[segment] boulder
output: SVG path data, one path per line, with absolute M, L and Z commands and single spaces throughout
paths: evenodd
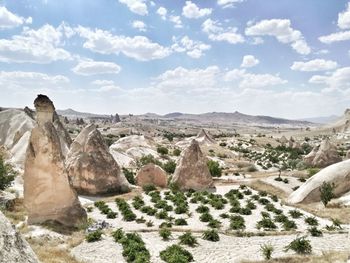
M 152 184 L 159 187 L 165 188 L 167 185 L 167 175 L 165 171 L 160 167 L 159 166 L 152 163 L 149 163 L 141 168 L 139 172 L 137 174 L 135 180 L 136 178 L 136 184 L 140 186 L 143 186 L 148 184 Z
M 207 158 L 203 154 L 197 141 L 192 139 L 190 146 L 183 151 L 177 165 L 174 175 L 172 179 L 172 183 L 176 185 L 182 190 L 192 189 L 197 190 L 201 190 L 214 187 L 213 180 L 211 175 L 207 166 Z
M 122 174 L 119 166 L 109 151 L 108 147 L 101 134 L 97 129 L 95 125 L 91 124 L 84 128 L 76 138 L 72 144 L 66 160 L 66 166 L 72 184 L 79 194 L 96 195 L 116 193 L 124 193 L 130 190 L 129 184 L 123 174 Z
M 329 166 L 323 169 L 319 172 L 314 175 L 310 178 L 288 197 L 288 202 L 292 204 L 303 203 L 308 203 L 317 202 L 321 200 L 320 195 L 320 188 L 323 182 L 335 183 L 335 188 L 333 191 L 335 197 L 339 197 L 346 193 L 350 191 L 350 160 L 346 160 Z
M 37 257 L 27 242 L 4 215 L 0 212 L 0 262 L 17 263 L 38 263 L 39 261 Z
M 70 184 L 67 172 L 64 165 L 64 158 L 58 133 L 53 124 L 54 106 L 51 100 L 46 95 L 38 95 L 34 102 L 37 113 L 36 119 L 37 123 L 32 130 L 26 154 L 24 177 L 24 205 L 28 213 L 28 224 L 42 223 L 48 221 L 55 221 L 67 226 L 78 226 L 86 222 L 86 213 L 79 202 L 77 195 L 75 191 Z
M 285 145 L 289 142 L 285 136 L 283 135 L 279 140 L 279 142 L 282 143 L 280 144 L 284 146 Z
M 327 140 L 322 141 L 319 147 L 314 147 L 312 151 L 307 155 L 304 158 L 304 162 L 309 165 L 314 167 L 318 167 L 322 168 L 341 161 L 342 159 L 339 154 L 338 155 L 337 149 L 334 145 L 330 143 L 329 139 L 325 139 Z

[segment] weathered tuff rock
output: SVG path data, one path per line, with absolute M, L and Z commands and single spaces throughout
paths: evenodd
M 77 191 L 78 193 L 92 195 L 115 193 L 121 193 L 128 192 L 130 188 L 129 184 L 123 174 L 122 174 L 119 166 L 110 153 L 108 148 L 101 134 L 97 129 L 95 125 L 91 124 L 83 129 L 72 144 L 66 160 L 66 167 L 73 186 Z
M 28 224 L 39 223 L 47 221 L 55 221 L 68 226 L 77 226 L 86 221 L 86 213 L 80 204 L 76 193 L 69 183 L 68 175 L 64 165 L 64 159 L 58 134 L 53 124 L 54 107 L 52 102 L 46 95 L 39 95 L 34 102 L 37 113 L 37 124 L 32 130 L 26 154 L 24 177 L 24 204 L 28 212 Z
M 152 163 L 149 163 L 141 168 L 139 172 L 137 174 L 135 180 L 136 178 L 136 184 L 140 186 L 143 186 L 148 184 L 152 184 L 159 187 L 165 188 L 167 185 L 167 175 L 165 171 L 160 167 L 159 166 Z
M 346 154 L 346 159 L 350 159 L 350 150 L 348 150 Z
M 190 189 L 199 190 L 210 188 L 214 186 L 212 177 L 207 166 L 207 159 L 202 153 L 198 143 L 196 140 L 192 140 L 191 145 L 183 151 L 180 158 L 173 177 L 172 182 L 174 183 L 182 190 Z
M 279 140 L 279 141 L 282 145 L 286 145 L 288 143 L 288 139 L 283 135 Z
M 318 167 L 322 168 L 341 161 L 342 160 L 340 156 L 337 151 L 336 147 L 330 143 L 331 142 L 327 139 L 323 141 L 319 147 L 314 147 L 312 151 L 307 155 L 304 158 L 304 162 L 309 165 L 314 167 Z
M 201 130 L 198 134 L 196 138 L 197 141 L 201 144 L 208 144 L 206 145 L 214 144 L 217 142 L 212 138 L 210 134 L 203 129 L 201 129 Z
M 39 263 L 37 257 L 27 242 L 21 235 L 20 233 L 16 231 L 7 218 L 3 215 L 0 210 L 0 262 L 17 263 Z
M 319 190 L 323 182 L 335 183 L 335 188 L 333 191 L 335 197 L 339 197 L 345 193 L 350 191 L 350 160 L 346 160 L 329 166 L 323 169 L 319 172 L 310 178 L 288 197 L 288 202 L 292 204 L 301 203 L 309 203 L 316 202 L 320 201 L 320 192 Z

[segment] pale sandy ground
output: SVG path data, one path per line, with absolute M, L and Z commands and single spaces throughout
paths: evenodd
M 280 189 L 289 195 L 290 194 L 294 191 L 293 190 L 294 187 L 302 185 L 303 183 L 298 180 L 298 178 L 287 176 L 281 176 L 282 180 L 283 179 L 287 178 L 289 182 L 287 184 L 282 181 L 275 181 L 274 179 L 279 176 L 270 176 L 270 177 L 259 179 L 262 181 L 275 187 Z
M 189 225 L 187 226 L 173 226 L 179 231 L 185 230 L 200 231 L 197 233 L 192 233 L 198 238 L 199 246 L 192 248 L 186 247 L 193 255 L 196 262 L 209 262 L 213 263 L 238 262 L 243 259 L 257 260 L 262 259 L 260 248 L 262 244 L 270 243 L 274 246 L 275 250 L 273 254 L 274 258 L 293 254 L 293 252 L 284 252 L 283 249 L 288 244 L 297 236 L 297 234 L 270 236 L 237 237 L 220 233 L 220 242 L 212 242 L 201 239 L 201 232 L 207 229 L 206 223 L 199 221 L 199 215 L 195 210 L 199 204 L 190 204 L 191 217 L 169 213 L 176 218 L 185 218 Z M 116 219 L 106 219 L 106 216 L 100 213 L 96 207 L 89 215 L 89 216 L 96 220 L 105 220 L 110 223 L 113 229 L 122 227 L 125 232 L 134 231 L 139 232 L 147 247 L 151 254 L 151 262 L 162 262 L 159 257 L 159 253 L 169 245 L 177 243 L 177 238 L 182 232 L 173 232 L 173 238 L 169 241 L 162 241 L 158 234 L 158 226 L 164 220 L 159 220 L 152 216 L 148 216 L 134 209 L 133 210 L 138 217 L 142 216 L 147 220 L 153 221 L 154 226 L 149 228 L 144 224 L 138 224 L 134 222 L 124 222 L 120 213 Z M 125 262 L 121 254 L 122 250 L 121 246 L 113 241 L 110 236 L 104 236 L 102 241 L 91 243 L 84 242 L 78 246 L 72 249 L 72 255 L 86 263 L 100 263 L 114 262 Z M 320 254 L 324 251 L 332 250 L 345 251 L 350 251 L 350 238 L 348 233 L 342 234 L 326 234 L 322 237 L 308 237 L 311 241 L 314 253 Z M 256 203 L 258 208 L 253 211 L 253 215 L 244 216 L 246 227 L 246 231 L 257 232 L 256 226 L 256 222 L 261 219 L 260 212 L 264 210 L 262 206 Z M 221 213 L 228 212 L 231 205 L 227 204 L 224 209 L 220 210 L 213 209 L 209 204 L 210 212 L 215 218 L 220 220 L 223 224 L 221 231 L 229 228 L 229 220 L 220 218 Z M 299 219 L 293 219 L 298 226 L 299 235 L 306 235 L 308 226 L 304 222 L 304 218 Z M 217 187 L 217 194 L 223 194 L 238 186 L 227 185 Z M 273 202 L 276 207 L 283 210 L 286 215 L 288 211 L 294 208 Z M 323 228 L 328 224 L 332 223 L 328 220 L 317 218 L 320 223 L 319 228 Z M 113 202 L 107 204 L 115 211 L 119 211 Z M 149 204 L 150 197 L 143 194 L 144 201 Z M 241 207 L 250 196 L 244 198 L 241 202 Z M 312 215 L 304 211 L 300 210 L 306 217 Z M 344 230 L 349 231 L 349 226 L 344 225 Z M 143 232 L 140 230 L 147 230 L 151 232 Z M 282 231 L 280 225 L 278 231 Z M 256 191 L 252 190 L 254 195 Z

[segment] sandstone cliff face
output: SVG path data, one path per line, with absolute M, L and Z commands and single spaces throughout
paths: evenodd
M 337 151 L 336 147 L 330 143 L 331 142 L 327 139 L 323 141 L 319 147 L 315 147 L 308 155 L 304 157 L 304 162 L 311 166 L 318 167 L 322 168 L 341 161 L 342 160 Z
M 140 186 L 143 186 L 148 184 L 152 184 L 159 187 L 165 188 L 167 185 L 167 175 L 165 171 L 160 167 L 159 166 L 152 163 L 151 163 L 144 166 L 143 166 L 137 174 L 136 178 L 136 184 Z
M 174 183 L 182 190 L 191 189 L 197 190 L 201 190 L 213 187 L 213 180 L 211 175 L 207 166 L 207 159 L 202 153 L 198 143 L 196 140 L 192 140 L 191 144 L 188 148 L 183 151 L 178 163 L 172 181 Z
M 71 148 L 67 156 L 66 162 L 67 170 L 73 186 L 77 191 L 78 193 L 92 195 L 115 193 L 124 193 L 129 191 L 130 187 L 126 179 L 122 173 L 119 166 L 110 153 L 108 147 L 99 131 L 97 130 L 95 125 L 90 125 L 84 128 L 71 145 Z
M 293 204 L 300 203 L 308 203 L 317 202 L 321 200 L 319 190 L 323 182 L 335 183 L 335 188 L 333 191 L 335 197 L 339 197 L 346 193 L 350 191 L 350 160 L 346 160 L 329 166 L 323 169 L 319 172 L 310 178 L 302 185 L 288 197 L 288 202 Z
M 26 154 L 24 177 L 24 204 L 28 212 L 28 223 L 41 223 L 47 221 L 56 221 L 68 226 L 76 226 L 86 221 L 86 215 L 85 211 L 80 204 L 76 193 L 69 183 L 68 175 L 64 165 L 64 159 L 58 134 L 53 124 L 53 119 L 54 107 L 52 101 L 47 97 L 43 95 L 39 95 L 34 103 L 37 111 L 37 124 L 32 130 Z
M 0 211 L 0 262 L 15 263 L 13 262 L 20 263 L 37 263 L 39 262 L 36 256 L 33 251 L 29 245 L 21 235 L 15 229 L 4 215 Z

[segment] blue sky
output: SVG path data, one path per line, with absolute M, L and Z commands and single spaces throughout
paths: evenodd
M 38 92 L 48 94 L 59 109 L 69 108 L 99 113 L 139 113 L 154 112 L 162 114 L 177 111 L 193 113 L 216 111 L 232 112 L 237 110 L 244 113 L 293 118 L 340 114 L 350 105 L 350 2 L 343 0 L 311 0 L 307 1 L 275 0 L 208 0 L 204 1 L 96 0 L 55 1 L 51 0 L 26 0 L 10 1 L 0 1 L 0 105 L 12 107 L 32 106 L 32 102 Z

